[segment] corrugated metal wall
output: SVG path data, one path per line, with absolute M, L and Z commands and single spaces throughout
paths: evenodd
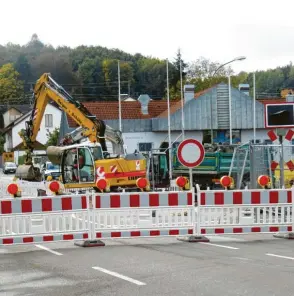
M 142 120 L 137 119 L 135 120 L 122 120 L 122 124 L 123 132 L 145 132 L 152 131 L 152 124 L 151 120 L 146 119 Z M 68 133 L 74 130 L 76 128 L 70 128 L 68 125 L 67 118 L 65 114 L 65 113 L 62 114 L 59 140 L 60 140 Z M 119 129 L 119 120 L 105 120 L 105 123 L 114 129 Z
M 228 88 L 228 84 L 220 84 L 209 91 L 198 98 L 187 102 L 184 108 L 185 118 L 185 130 L 189 131 L 200 130 L 210 130 L 212 125 L 214 130 L 223 129 L 229 129 L 229 109 Z M 253 99 L 245 94 L 234 88 L 231 89 L 232 101 L 232 129 L 253 129 Z M 123 132 L 147 132 L 152 131 L 157 132 L 162 131 L 166 132 L 168 129 L 167 118 L 156 118 L 152 119 L 146 119 L 142 120 L 138 119 L 130 120 L 122 120 Z M 264 105 L 258 101 L 256 104 L 256 128 L 264 128 Z M 182 125 L 181 109 L 171 115 L 171 130 L 176 131 L 181 131 Z M 119 120 L 105 120 L 105 123 L 115 129 L 119 128 Z M 64 117 L 60 136 L 72 130 L 65 123 L 67 117 Z M 211 110 L 212 112 L 212 121 L 211 118 Z
M 221 129 L 228 129 L 229 127 L 229 90 L 228 85 L 224 84 L 219 84 L 217 87 L 217 114 L 218 128 Z
M 253 129 L 253 99 L 245 94 L 241 92 L 236 89 L 232 88 L 231 94 L 232 96 L 232 123 L 233 129 Z M 256 128 L 265 128 L 264 119 L 264 115 L 265 109 L 263 104 L 259 102 L 256 102 Z
M 198 98 L 190 101 L 184 106 L 185 122 L 185 130 L 207 130 L 211 129 L 211 123 L 214 130 L 221 129 L 229 129 L 229 109 L 228 86 L 227 84 L 220 84 Z M 231 89 L 232 103 L 232 129 L 253 129 L 253 99 L 245 94 L 234 88 Z M 258 101 L 256 104 L 256 128 L 264 128 L 264 105 Z M 156 118 L 152 120 L 152 127 L 153 131 L 167 131 L 167 118 Z M 179 110 L 171 115 L 171 130 L 181 130 L 181 110 Z M 211 101 L 212 103 L 212 122 L 211 119 Z
M 145 132 L 152 131 L 152 124 L 151 120 L 147 119 L 141 119 L 143 120 L 137 119 L 127 119 L 129 120 L 124 119 L 123 121 L 122 119 L 122 126 L 123 132 Z M 105 123 L 114 129 L 119 129 L 119 120 L 105 120 Z

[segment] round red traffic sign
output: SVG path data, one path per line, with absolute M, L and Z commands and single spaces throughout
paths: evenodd
M 182 165 L 191 168 L 195 167 L 201 164 L 204 159 L 205 153 L 205 151 L 203 145 L 198 141 L 194 139 L 187 139 L 183 141 L 182 141 L 178 147 L 177 154 L 178 159 Z

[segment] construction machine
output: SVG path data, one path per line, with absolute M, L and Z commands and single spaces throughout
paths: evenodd
M 22 139 L 26 152 L 25 164 L 19 166 L 15 176 L 20 179 L 32 181 L 41 181 L 41 174 L 39 168 L 33 166 L 32 158 L 37 136 L 46 107 L 49 101 L 53 101 L 70 117 L 76 122 L 79 128 L 65 137 L 60 146 L 51 146 L 47 148 L 47 155 L 49 160 L 54 164 L 60 165 L 61 169 L 61 180 L 65 188 L 89 188 L 102 189 L 97 187 L 98 180 L 103 179 L 107 180 L 107 191 L 128 190 L 138 190 L 138 185 L 142 191 L 142 183 L 145 185 L 143 189 L 149 190 L 149 183 L 146 178 L 146 158 L 140 153 L 135 152 L 131 154 L 127 154 L 124 150 L 123 145 L 123 141 L 120 133 L 110 128 L 101 120 L 92 115 L 84 105 L 73 98 L 58 84 L 52 78 L 47 72 L 39 78 L 34 88 L 34 106 L 30 118 L 26 123 L 25 129 L 21 130 L 19 134 Z M 110 155 L 107 149 L 106 139 L 113 143 L 113 151 L 116 155 Z M 143 180 L 140 186 L 138 184 L 138 180 Z M 81 142 L 85 137 L 88 141 Z

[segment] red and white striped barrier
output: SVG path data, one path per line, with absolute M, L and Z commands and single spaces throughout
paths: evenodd
M 0 200 L 0 214 L 3 215 L 28 214 L 29 213 L 43 213 L 48 212 L 82 210 L 87 210 L 87 203 L 86 196 L 80 195 L 72 196 L 61 196 L 60 198 L 52 197 L 48 197 L 36 198 L 32 199 L 30 198 L 12 199 Z
M 9 184 L 17 184 L 17 185 L 21 192 L 21 196 L 31 197 L 38 196 L 38 190 L 42 190 L 46 191 L 49 195 L 51 194 L 46 186 L 46 183 L 42 182 L 31 182 L 19 180 L 15 182 L 10 182 L 5 180 L 0 182 L 0 200 L 4 198 L 11 198 L 11 194 L 9 193 L 7 189 Z
M 168 207 L 191 206 L 193 205 L 193 196 L 191 192 L 168 192 L 152 193 L 139 193 L 131 194 L 127 193 L 117 194 L 97 194 L 95 197 L 95 207 L 103 209 L 116 208 L 131 208 L 138 207 L 136 208 Z
M 195 212 L 192 192 L 168 192 L 154 193 L 148 193 L 98 194 L 93 194 L 62 196 L 51 196 L 31 198 L 9 199 L 0 200 L 0 245 L 13 244 L 20 244 L 76 240 L 92 240 L 111 238 L 156 237 L 186 235 L 193 235 L 195 222 Z
M 211 190 L 201 191 L 198 186 L 198 200 L 197 233 L 201 235 L 234 234 L 263 233 L 289 233 L 294 229 L 292 216 L 293 198 L 292 200 L 293 190 L 280 189 L 276 190 L 262 190 L 210 191 Z
M 203 206 L 234 205 L 251 205 L 284 204 L 292 204 L 292 199 L 291 190 L 242 190 L 244 191 L 238 190 L 240 191 L 201 191 L 200 196 L 200 205 Z

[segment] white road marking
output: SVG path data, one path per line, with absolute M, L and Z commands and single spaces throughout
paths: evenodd
M 100 267 L 91 267 L 94 269 L 105 273 L 119 278 L 130 282 L 137 285 L 142 286 L 147 284 L 142 282 L 141 282 L 137 280 L 131 278 L 120 274 Z
M 252 260 L 248 258 L 238 257 L 231 257 L 231 258 L 244 261 L 250 261 Z
M 242 242 L 246 241 L 245 239 L 233 237 L 232 236 L 228 237 L 222 236 L 213 236 L 205 235 L 205 237 L 207 237 L 210 241 L 215 242 Z
M 212 243 L 200 242 L 198 242 L 198 244 L 202 244 L 214 246 L 219 247 L 230 249 L 236 250 L 240 248 L 238 248 L 229 246 L 216 244 Z
M 53 250 L 49 249 L 49 248 L 42 245 L 34 245 L 39 248 L 47 251 L 51 253 L 59 256 L 63 255 L 63 254 Z
M 294 258 L 292 257 L 278 255 L 269 253 L 265 254 L 268 256 L 270 256 L 280 258 L 292 260 L 294 260 Z

